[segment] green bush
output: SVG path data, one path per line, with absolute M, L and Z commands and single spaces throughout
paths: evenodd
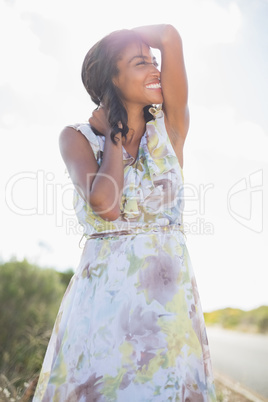
M 52 269 L 43 269 L 29 263 L 25 260 L 20 262 L 15 260 L 0 264 L 0 373 L 6 377 L 12 385 L 19 387 L 23 387 L 23 383 L 29 381 L 39 373 L 42 363 L 47 345 L 61 300 L 65 291 L 67 282 L 70 278 L 72 273 L 61 274 Z
M 245 331 L 267 333 L 268 331 L 268 306 L 261 306 L 257 308 L 249 311 L 244 311 L 239 309 L 229 308 L 218 310 L 204 314 L 206 325 L 218 325 L 224 328 L 229 329 L 240 330 Z

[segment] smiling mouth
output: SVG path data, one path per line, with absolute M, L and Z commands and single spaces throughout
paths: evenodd
M 161 84 L 160 82 L 158 83 L 153 83 L 146 85 L 146 88 L 149 89 L 161 89 Z

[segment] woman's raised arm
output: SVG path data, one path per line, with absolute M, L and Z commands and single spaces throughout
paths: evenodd
M 161 83 L 164 102 L 163 103 L 163 109 L 165 114 L 165 118 L 169 134 L 173 143 L 176 144 L 178 139 L 184 141 L 188 131 L 189 125 L 188 94 L 188 86 L 183 54 L 182 40 L 177 30 L 171 25 L 160 24 L 162 25 L 152 25 L 134 28 L 134 31 L 138 33 L 143 41 L 153 48 L 158 48 L 161 52 Z

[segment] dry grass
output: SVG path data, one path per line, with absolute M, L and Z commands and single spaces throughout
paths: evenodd
M 249 399 L 248 399 L 242 395 L 232 391 L 232 390 L 223 385 L 222 383 L 216 380 L 215 381 L 216 390 L 217 396 L 217 402 L 255 402 Z

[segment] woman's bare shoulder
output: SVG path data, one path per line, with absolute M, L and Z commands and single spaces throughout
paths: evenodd
M 97 164 L 94 153 L 90 144 L 86 137 L 74 126 L 65 126 L 60 133 L 59 138 L 59 146 L 61 154 L 64 160 L 67 164 L 73 161 L 81 162 L 86 160 L 88 161 L 92 160 L 95 166 L 96 162 Z

